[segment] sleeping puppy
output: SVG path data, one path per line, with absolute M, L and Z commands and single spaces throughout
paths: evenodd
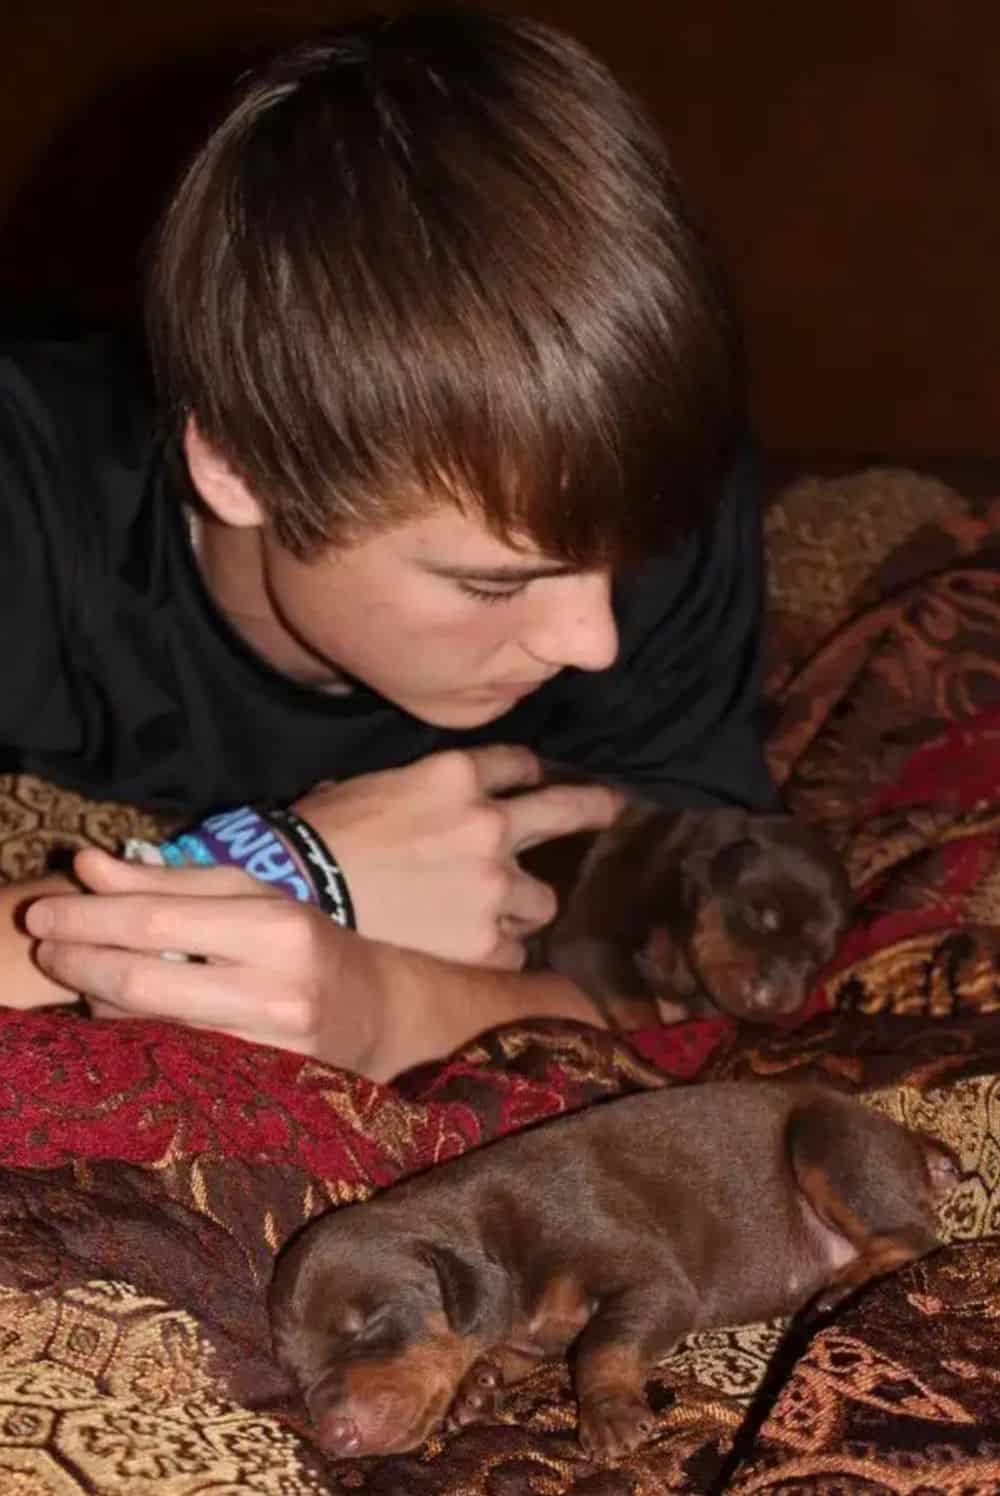
M 807 998 L 819 971 L 832 958 L 850 917 L 851 895 L 845 870 L 820 831 L 785 814 L 759 814 L 733 808 L 678 811 L 631 799 L 611 829 L 598 833 L 583 833 L 534 848 L 520 857 L 526 869 L 555 888 L 560 903 L 556 921 L 529 942 L 529 964 L 563 972 L 592 996 L 615 1026 L 626 1029 L 721 1011 L 752 1022 L 769 1022 L 797 1011 Z
M 653 1368 L 690 1331 L 790 1315 L 808 1302 L 827 1312 L 868 1281 L 935 1248 L 934 1203 L 960 1176 L 946 1148 L 841 1095 L 818 1086 L 763 1083 L 708 1083 L 653 1091 L 594 1106 L 445 1162 L 365 1203 L 328 1212 L 304 1227 L 279 1257 L 268 1300 L 276 1355 L 297 1382 L 324 1448 L 337 1457 L 396 1453 L 416 1447 L 447 1418 L 452 1427 L 494 1414 L 502 1387 L 572 1347 L 582 1448 L 593 1457 L 617 1459 L 640 1443 L 653 1429 L 643 1387 Z

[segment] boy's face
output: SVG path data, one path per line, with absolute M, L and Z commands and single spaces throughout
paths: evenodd
M 421 720 L 443 727 L 471 728 L 500 716 L 566 666 L 599 671 L 613 664 L 619 643 L 611 605 L 611 578 L 606 571 L 574 572 L 530 550 L 515 550 L 491 534 L 479 519 L 446 505 L 346 548 L 330 548 L 317 559 L 300 561 L 279 545 L 266 525 L 261 530 L 263 573 L 270 606 L 280 624 L 314 655 L 362 682 Z

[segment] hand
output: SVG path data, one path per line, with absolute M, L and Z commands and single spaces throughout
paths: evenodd
M 380 1080 L 447 1053 L 489 1027 L 539 1015 L 601 1022 L 587 999 L 562 978 L 545 972 L 514 976 L 472 971 L 392 948 L 344 930 L 313 908 L 277 895 L 236 869 L 156 868 L 122 862 L 94 849 L 77 854 L 74 868 L 91 895 L 65 894 L 40 898 L 25 912 L 26 929 L 39 941 L 34 957 L 45 974 L 68 990 L 86 994 L 96 1018 L 162 1018 L 300 1052 Z M 163 960 L 161 950 L 183 951 L 203 958 L 195 963 Z
M 518 969 L 524 962 L 524 939 L 554 918 L 557 903 L 552 889 L 519 867 L 516 856 L 529 847 L 565 834 L 608 826 L 621 809 L 623 797 L 610 787 L 584 784 L 537 787 L 542 776 L 539 760 L 530 750 L 512 745 L 439 752 L 403 769 L 377 772 L 337 784 L 321 784 L 293 807 L 319 831 L 342 867 L 355 909 L 359 931 L 367 937 L 452 960 L 500 969 Z M 527 792 L 496 798 L 511 790 Z
M 350 970 L 357 982 L 367 943 L 336 926 L 314 907 L 297 904 L 235 868 L 152 868 L 119 860 L 95 849 L 77 855 L 74 866 L 80 881 L 100 897 L 62 894 L 34 902 L 24 915 L 28 932 L 41 940 L 34 957 L 46 975 L 87 998 L 95 1017 L 163 1017 L 283 1047 L 319 1053 L 329 1012 L 342 1013 L 352 1007 L 344 987 Z M 351 1017 L 359 1029 L 359 1052 L 364 1050 L 364 1006 Z M 201 958 L 193 962 L 164 958 L 167 950 Z M 337 1005 L 325 1000 L 332 989 L 341 995 Z

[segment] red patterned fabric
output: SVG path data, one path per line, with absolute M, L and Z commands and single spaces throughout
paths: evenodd
M 24 1013 L 0 1012 L 0 1165 L 51 1168 L 76 1160 L 114 1159 L 147 1166 L 207 1153 L 254 1163 L 293 1164 L 319 1179 L 338 1180 L 349 1186 L 377 1185 L 589 1099 L 573 1076 L 553 1063 L 546 1074 L 526 1076 L 509 1067 L 493 1071 L 463 1055 L 406 1084 L 406 1106 L 395 1091 L 290 1054 L 219 1035 L 143 1021 L 97 1022 L 59 1012 Z M 908 758 L 895 783 L 878 791 L 867 813 L 870 820 L 924 805 L 950 811 L 950 840 L 936 848 L 934 899 L 921 907 L 879 909 L 886 879 L 877 874 L 859 890 L 859 918 L 819 991 L 790 1028 L 833 1005 L 838 974 L 863 958 L 911 936 L 945 930 L 963 919 L 964 900 L 1000 855 L 1000 829 L 955 837 L 954 815 L 973 811 L 983 801 L 1000 804 L 1000 711 L 987 711 L 949 730 Z M 737 1028 L 731 1020 L 721 1018 L 641 1031 L 629 1037 L 636 1052 L 675 1080 L 692 1080 Z M 457 1098 L 464 1077 L 475 1081 L 475 1105 Z
M 825 825 L 846 856 L 859 903 L 855 928 L 813 999 L 810 1018 L 771 1034 L 718 1020 L 638 1033 L 630 1045 L 585 1026 L 541 1021 L 487 1034 L 460 1054 L 382 1087 L 280 1051 L 157 1023 L 93 1023 L 69 1013 L 0 1014 L 0 1489 L 95 1494 L 151 1488 L 170 1496 L 208 1490 L 425 1496 L 632 1496 L 662 1491 L 991 1492 L 1000 1489 L 995 1327 L 1000 1318 L 1000 1251 L 988 1240 L 940 1255 L 864 1298 L 797 1361 L 759 1431 L 740 1425 L 775 1341 L 768 1327 L 743 1328 L 671 1361 L 657 1402 L 655 1439 L 618 1468 L 595 1469 L 575 1444 L 573 1399 L 564 1368 L 547 1368 L 514 1392 L 500 1420 L 391 1460 L 334 1464 L 316 1452 L 299 1403 L 272 1360 L 263 1298 L 275 1251 L 304 1221 L 331 1203 L 347 1204 L 403 1175 L 542 1118 L 650 1084 L 655 1067 L 677 1080 L 800 1074 L 863 1092 L 876 1088 L 963 1152 L 968 1181 L 951 1214 L 956 1237 L 983 1238 L 1000 1226 L 1000 545 L 996 508 L 902 473 L 790 489 L 770 511 L 772 763 L 791 810 Z M 0 780 L 0 876 L 30 876 L 51 850 L 153 830 L 126 807 L 96 807 L 24 776 Z
M 0 1166 L 50 1168 L 81 1160 L 112 1160 L 154 1167 L 205 1154 L 253 1163 L 294 1165 L 317 1179 L 335 1180 L 346 1186 L 387 1184 L 398 1175 L 457 1154 L 473 1145 L 594 1099 L 595 1081 L 575 1074 L 553 1053 L 543 1074 L 519 1074 L 516 1064 L 499 1074 L 462 1057 L 434 1069 L 433 1080 L 404 1099 L 398 1091 L 292 1054 L 221 1035 L 147 1021 L 96 1022 L 59 1012 L 25 1013 L 0 1011 Z M 598 1092 L 642 1081 L 623 1044 L 595 1035 L 608 1074 Z M 476 1084 L 475 1106 L 455 1095 L 470 1076 Z

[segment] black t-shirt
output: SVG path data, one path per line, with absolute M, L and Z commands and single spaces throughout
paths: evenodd
M 718 516 L 709 529 L 615 587 L 621 651 L 613 668 L 597 673 L 567 670 L 498 720 L 469 732 L 425 725 L 362 686 L 346 696 L 329 696 L 280 676 L 236 638 L 204 592 L 182 512 L 187 479 L 159 436 L 144 360 L 130 346 L 110 337 L 39 341 L 16 337 L 0 341 L 0 631 L 3 679 L 0 695 L 0 766 L 31 771 L 92 796 L 192 812 L 256 799 L 290 800 L 317 782 L 406 764 L 447 746 L 519 741 L 555 759 L 621 778 L 667 803 L 773 805 L 757 720 L 761 562 L 756 477 L 749 459 L 732 471 Z

